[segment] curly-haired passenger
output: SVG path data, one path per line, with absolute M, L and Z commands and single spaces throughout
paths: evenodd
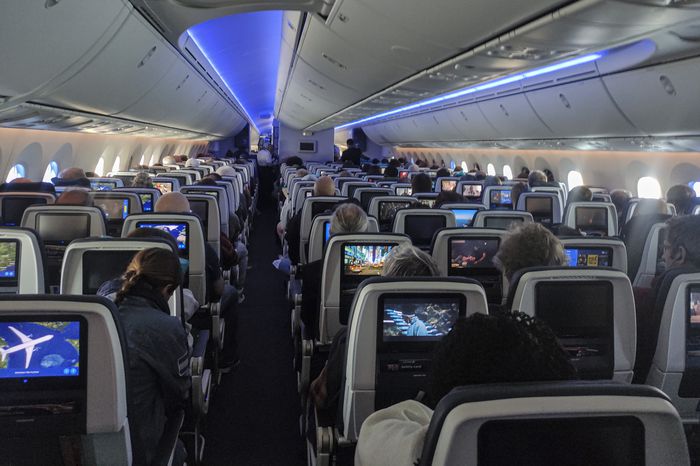
M 542 225 L 538 223 L 525 223 L 509 231 L 504 238 L 494 259 L 494 263 L 505 275 L 509 281 L 517 271 L 530 267 L 562 265 L 566 263 L 566 256 L 561 241 Z

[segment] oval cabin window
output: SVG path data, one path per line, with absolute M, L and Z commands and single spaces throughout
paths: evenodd
M 639 198 L 645 198 L 660 199 L 662 196 L 662 192 L 661 187 L 657 179 L 652 177 L 644 177 L 640 178 L 637 184 L 637 192 Z
M 576 171 L 570 171 L 568 174 L 567 179 L 567 183 L 569 191 L 570 190 L 576 187 L 581 186 L 584 184 L 583 180 L 582 175 L 580 172 Z
M 101 177 L 104 176 L 104 166 L 105 162 L 103 157 L 100 157 L 100 158 L 94 170 L 97 175 Z
M 489 163 L 487 166 L 487 174 L 490 176 L 496 176 L 496 172 L 495 168 L 493 164 Z
M 509 165 L 505 165 L 503 168 L 503 176 L 505 176 L 508 180 L 512 180 L 513 179 L 513 175 L 511 167 Z
M 120 170 L 121 160 L 120 161 L 120 156 L 117 156 L 113 164 L 112 171 L 112 172 L 116 172 Z
M 51 182 L 52 178 L 57 177 L 58 175 L 58 166 L 57 162 L 53 161 L 51 161 L 48 165 L 45 171 L 42 181 L 45 182 Z
M 6 182 L 10 182 L 18 178 L 26 177 L 25 176 L 25 169 L 24 165 L 20 164 L 15 164 L 17 165 L 12 166 L 9 171 L 6 180 Z

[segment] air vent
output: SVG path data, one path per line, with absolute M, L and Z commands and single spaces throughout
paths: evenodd
M 335 66 L 344 70 L 347 70 L 347 66 L 342 63 L 334 58 L 325 53 L 322 53 L 322 57 Z

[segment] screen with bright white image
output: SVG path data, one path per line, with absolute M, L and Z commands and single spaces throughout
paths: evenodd
M 46 377 L 74 377 L 80 375 L 80 321 L 52 321 L 48 322 L 36 321 L 27 322 L 13 321 L 2 321 L 0 325 L 0 379 Z
M 466 227 L 470 226 L 474 216 L 479 209 L 451 209 L 454 214 L 455 214 L 456 224 L 457 227 Z
M 345 244 L 343 248 L 343 274 L 345 277 L 356 276 L 377 276 L 381 275 L 386 257 L 394 246 L 383 244 Z
M 382 333 L 384 342 L 405 341 L 422 341 L 439 340 L 450 332 L 460 314 L 460 299 L 456 297 L 428 297 L 400 297 L 384 298 L 383 303 L 383 310 Z
M 455 191 L 457 184 L 457 180 L 441 180 L 441 191 Z
M 152 185 L 162 193 L 160 194 L 165 194 L 169 192 L 172 192 L 173 188 L 173 183 L 171 182 L 158 181 L 154 181 Z
M 103 210 L 107 219 L 110 220 L 125 219 L 129 213 L 129 199 L 109 198 L 104 199 L 95 199 L 95 205 Z
M 500 242 L 498 238 L 451 238 L 449 242 L 450 270 L 451 274 L 456 271 L 467 269 L 480 268 L 493 268 L 494 266 L 492 261 L 498 250 Z
M 609 248 L 566 248 L 565 252 L 567 256 L 568 266 L 573 267 L 612 267 L 612 250 Z
M 139 222 L 137 224 L 137 228 L 152 228 L 161 230 L 167 232 L 176 240 L 177 246 L 180 251 L 184 251 L 188 249 L 188 227 L 187 223 L 163 223 Z
M 469 198 L 480 198 L 483 188 L 481 184 L 465 184 L 462 188 L 462 196 Z
M 412 194 L 412 188 L 410 187 L 396 187 L 395 190 L 397 196 L 411 196 Z

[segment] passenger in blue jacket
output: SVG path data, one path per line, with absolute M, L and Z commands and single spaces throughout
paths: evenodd
M 177 254 L 164 249 L 152 248 L 143 250 L 135 255 L 124 274 L 122 287 L 117 294 L 116 300 L 127 339 L 129 360 L 129 392 L 130 414 L 129 421 L 135 464 L 151 464 L 168 417 L 183 408 L 189 395 L 190 383 L 189 351 L 186 333 L 180 321 L 169 314 L 168 300 L 181 282 L 180 266 Z M 176 456 L 185 456 L 183 448 Z

